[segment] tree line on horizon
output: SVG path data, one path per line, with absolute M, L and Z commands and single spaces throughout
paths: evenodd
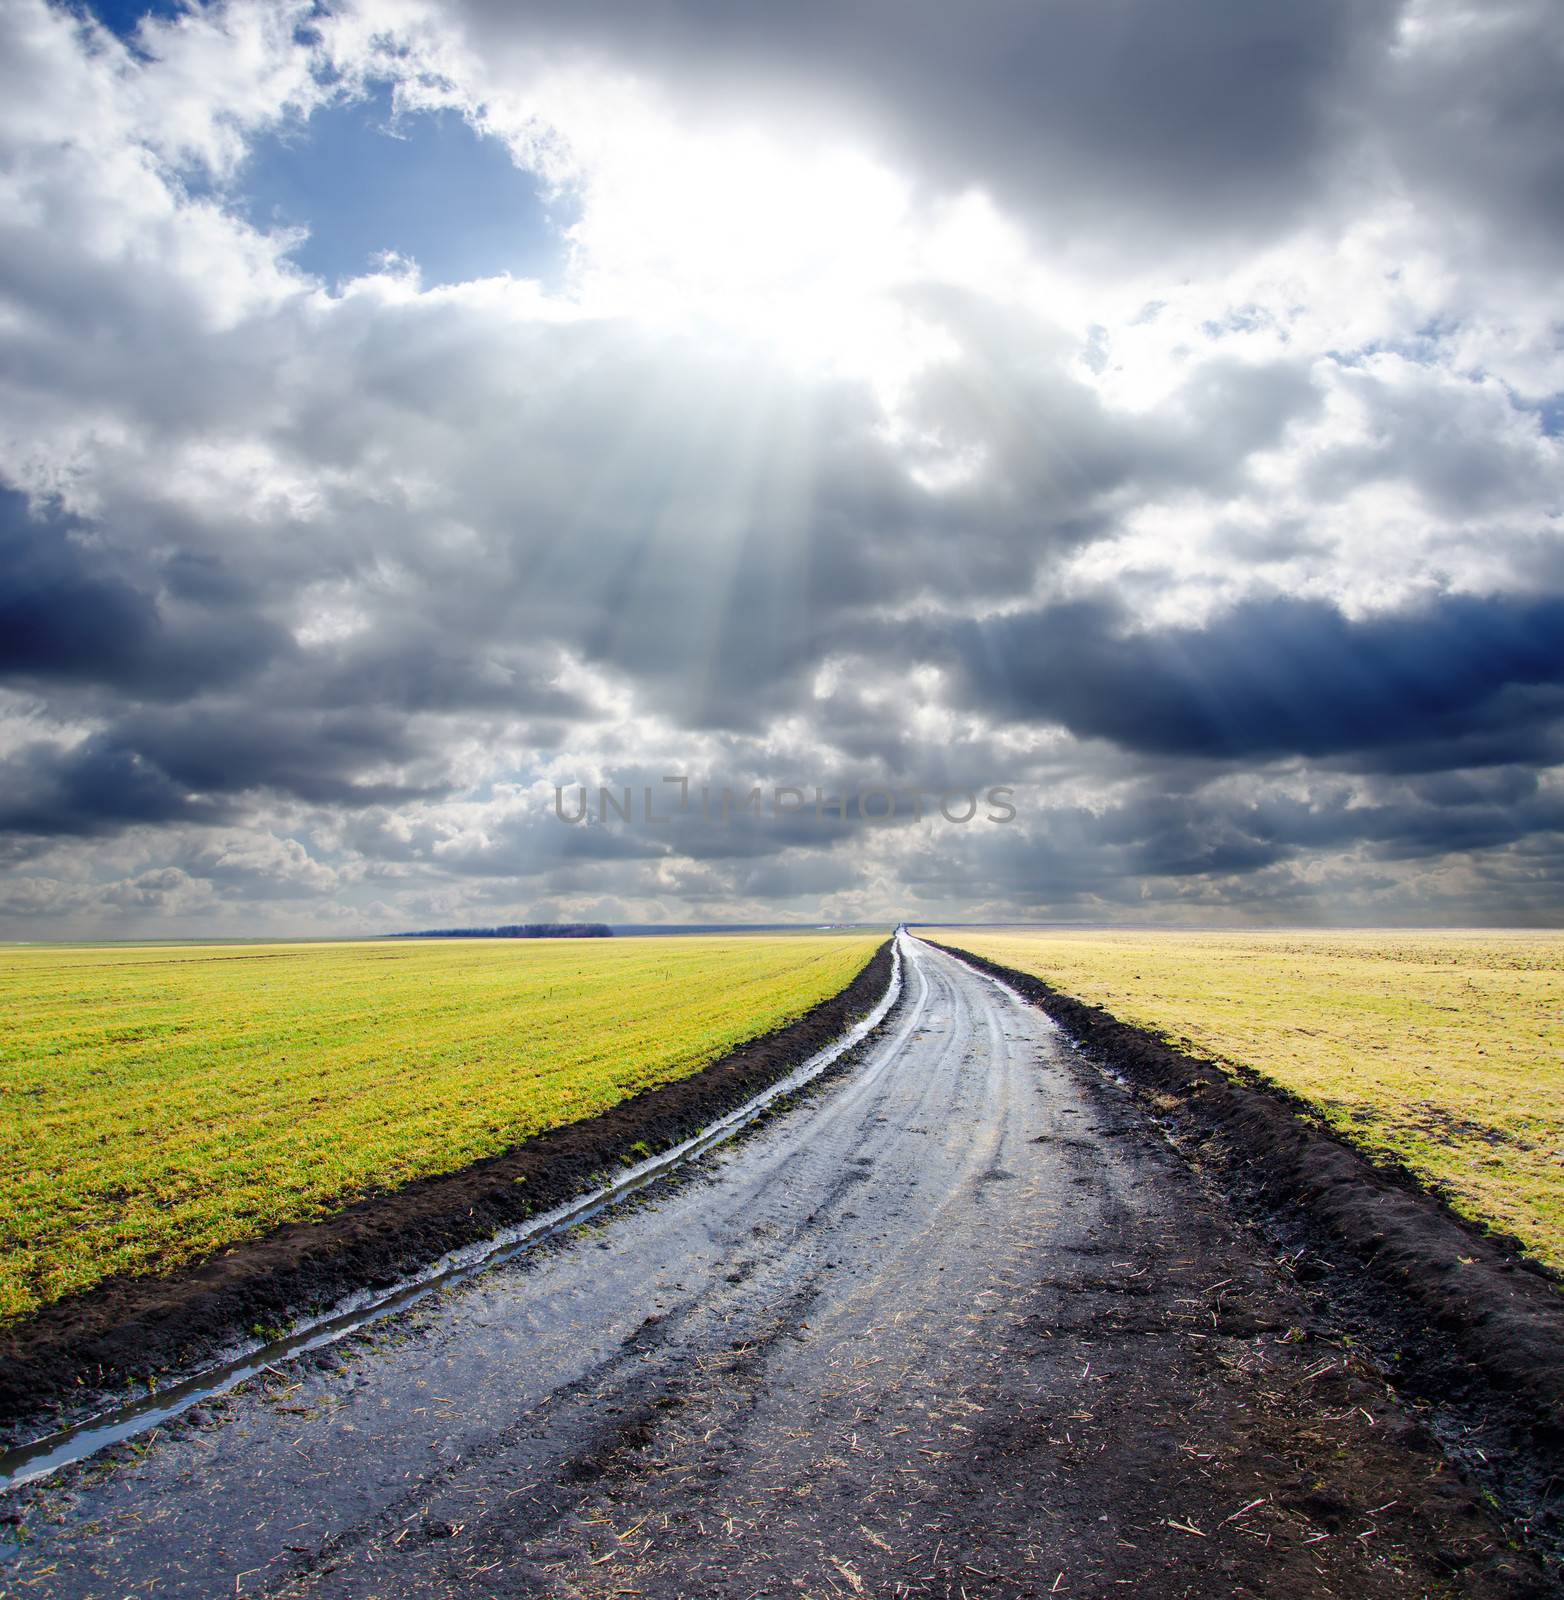
M 599 923 L 529 923 L 481 927 L 434 929 L 395 934 L 391 937 L 420 938 L 601 938 L 614 936 L 610 925 Z

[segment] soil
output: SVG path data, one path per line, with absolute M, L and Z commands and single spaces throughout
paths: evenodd
M 696 1074 L 636 1095 L 601 1115 L 550 1131 L 452 1174 L 422 1179 L 390 1192 L 363 1198 L 322 1220 L 286 1226 L 167 1276 L 117 1276 L 0 1330 L 0 1433 L 14 1438 L 45 1431 L 50 1408 L 72 1407 L 127 1384 L 194 1368 L 260 1328 L 275 1329 L 332 1305 L 354 1290 L 392 1286 L 442 1256 L 586 1192 L 628 1160 L 670 1148 L 779 1080 L 846 1031 L 882 998 L 892 974 L 891 942 L 887 939 L 852 983 L 792 1024 L 747 1043 Z
M 998 977 L 1057 1021 L 1086 1057 L 1117 1076 L 1194 1167 L 1244 1220 L 1259 1228 L 1329 1319 L 1371 1352 L 1390 1384 L 1428 1414 L 1443 1442 L 1536 1548 L 1564 1556 L 1564 1297 L 1549 1270 L 1527 1259 L 1513 1239 L 1474 1227 L 1400 1168 L 1373 1163 L 1312 1119 L 1306 1103 L 1251 1076 L 1245 1081 L 1028 974 L 961 950 L 935 944 L 975 969 Z

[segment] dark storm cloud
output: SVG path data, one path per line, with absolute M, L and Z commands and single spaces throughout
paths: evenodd
M 116 725 L 116 738 L 192 792 L 226 796 L 265 788 L 321 805 L 364 805 L 433 796 L 447 791 L 444 785 L 411 783 L 368 774 L 412 762 L 427 754 L 416 727 L 395 714 L 357 708 L 348 713 L 277 714 L 253 705 L 239 718 L 226 708 L 185 707 L 177 711 L 146 710 L 125 715 Z
M 1134 752 L 1232 761 L 1352 753 L 1371 762 L 1419 744 L 1443 750 L 1441 765 L 1451 765 L 1455 743 L 1472 736 L 1497 741 L 1489 759 L 1523 760 L 1538 753 L 1540 736 L 1564 709 L 1564 597 L 1448 597 L 1419 611 L 1351 620 L 1327 603 L 1276 599 L 1243 602 L 1203 627 L 1126 632 L 1127 619 L 1108 603 L 1075 603 L 963 625 L 953 635 L 970 701 L 1006 718 L 1061 723 L 1080 738 L 1102 738 Z
M 206 824 L 224 821 L 234 814 L 231 804 L 192 796 L 185 787 L 154 763 L 112 738 L 93 738 L 67 750 L 43 742 L 21 747 L 0 768 L 0 832 L 41 836 L 91 836 L 116 832 L 130 826 L 179 822 Z
M 99 531 L 56 513 L 30 514 L 25 496 L 0 485 L 0 680 L 108 683 L 155 697 L 184 697 L 196 686 L 226 685 L 253 674 L 294 647 L 291 636 L 252 615 L 231 612 L 219 618 L 201 610 L 163 605 L 156 595 L 115 571 L 116 558 L 92 537 Z
M 47 510 L 32 514 L 23 495 L 0 487 L 0 683 L 63 697 L 100 727 L 75 743 L 29 742 L 0 762 L 0 830 L 33 835 L 94 835 L 143 824 L 214 823 L 236 815 L 235 797 L 265 791 L 320 805 L 363 805 L 445 792 L 439 782 L 408 782 L 384 774 L 430 753 L 411 723 L 384 709 L 388 703 L 410 713 L 456 701 L 470 707 L 508 688 L 512 704 L 542 701 L 555 711 L 578 711 L 574 696 L 535 687 L 518 694 L 516 675 L 464 657 L 456 646 L 412 636 L 378 659 L 361 648 L 343 650 L 328 662 L 304 660 L 291 633 L 259 616 L 250 602 L 255 582 L 240 569 L 185 554 L 170 563 L 179 581 L 165 587 L 157 560 L 112 528 Z
M 449 791 L 443 784 L 405 782 L 372 774 L 424 754 L 400 720 L 380 714 L 281 716 L 256 707 L 216 710 L 184 707 L 129 710 L 108 730 L 69 747 L 40 741 L 22 747 L 0 766 L 0 832 L 39 835 L 99 835 L 142 824 L 215 824 L 240 815 L 239 797 L 267 792 L 318 805 L 355 807 L 431 798 Z
M 1252 798 L 1206 792 L 1147 794 L 1101 820 L 1101 842 L 1124 847 L 1120 869 L 1133 876 L 1170 877 L 1243 874 L 1319 851 L 1365 846 L 1371 860 L 1405 860 L 1502 847 L 1535 835 L 1564 829 L 1564 802 L 1515 773 L 1501 796 L 1486 790 L 1479 776 L 1467 775 L 1467 787 L 1436 796 L 1415 786 L 1379 799 L 1366 798 L 1359 786 L 1324 782 L 1309 796 L 1262 794 Z
M 1311 891 L 1289 868 L 1342 850 L 1351 854 L 1351 885 L 1366 897 L 1395 893 L 1398 872 L 1418 863 L 1450 861 L 1466 854 L 1506 866 L 1520 884 L 1496 882 L 1484 910 L 1535 921 L 1528 888 L 1542 889 L 1542 908 L 1551 902 L 1564 869 L 1564 802 L 1518 771 L 1498 781 L 1493 774 L 1471 774 L 1469 790 L 1430 797 L 1411 788 L 1374 796 L 1341 779 L 1314 785 L 1311 795 L 1239 792 L 1206 786 L 1168 787 L 1155 774 L 1144 774 L 1125 798 L 1095 807 L 1057 806 L 1028 815 L 1025 827 L 986 835 L 959 832 L 910 857 L 902 869 L 910 896 L 935 904 L 1006 905 L 1039 914 L 1116 918 L 1171 907 L 1190 897 L 1293 916 L 1310 905 Z

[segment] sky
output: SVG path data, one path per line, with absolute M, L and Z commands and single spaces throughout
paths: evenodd
M 1557 925 L 1564 914 L 1564 14 L 1554 0 L 1187 0 L 802 0 L 776 7 L 689 0 L 348 0 L 76 5 L 0 0 L 0 938 L 362 934 L 526 919 L 668 922 L 1031 920 L 1144 925 Z

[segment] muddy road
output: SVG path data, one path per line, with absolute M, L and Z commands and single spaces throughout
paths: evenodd
M 288 1364 L 119 1454 L 74 1467 L 9 1499 L 0 1595 L 104 1597 L 690 1596 L 1393 1596 L 1543 1594 L 1539 1575 L 1384 1386 L 1315 1316 L 1257 1238 L 1238 1225 L 1120 1090 L 1087 1065 L 1040 1012 L 955 960 L 903 936 L 903 998 L 854 1061 L 788 1110 L 562 1244 L 498 1267 L 346 1343 Z

